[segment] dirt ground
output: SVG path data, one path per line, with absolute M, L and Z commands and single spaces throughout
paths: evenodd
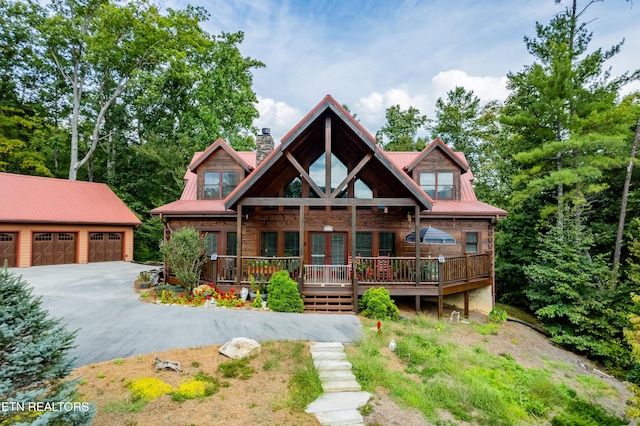
M 126 385 L 128 380 L 143 377 L 154 377 L 174 386 L 199 371 L 218 377 L 217 366 L 229 359 L 219 353 L 217 345 L 199 348 L 177 349 L 157 354 L 162 360 L 175 360 L 181 363 L 184 372 L 154 371 L 154 354 L 146 354 L 122 360 L 114 360 L 82 367 L 73 372 L 83 380 L 79 387 L 83 401 L 95 401 L 100 409 L 93 425 L 216 425 L 310 425 L 319 424 L 314 416 L 291 411 L 283 406 L 288 394 L 288 383 L 294 366 L 275 362 L 276 367 L 265 371 L 263 367 L 281 348 L 281 342 L 267 343 L 259 358 L 250 361 L 256 372 L 249 380 L 227 379 L 228 384 L 211 397 L 174 403 L 168 395 L 150 402 L 140 413 L 129 412 L 116 402 L 125 401 L 129 394 Z M 559 369 L 564 374 L 563 379 L 570 386 L 580 387 L 573 377 L 579 375 L 592 374 L 606 381 L 616 390 L 613 398 L 609 395 L 606 408 L 622 416 L 630 394 L 623 383 L 612 378 L 603 377 L 594 370 L 595 366 L 587 360 L 553 345 L 541 334 L 523 325 L 512 322 L 504 323 L 497 335 L 484 336 L 461 321 L 451 335 L 456 344 L 464 346 L 480 345 L 492 353 L 509 353 L 524 367 Z M 365 418 L 366 425 L 429 425 L 416 410 L 397 405 L 383 389 L 379 389 L 370 401 L 371 411 Z M 410 316 L 415 314 L 410 304 L 406 305 L 399 302 L 402 314 Z M 485 322 L 486 318 L 482 314 L 472 313 L 470 321 Z M 433 309 L 425 306 L 426 313 L 433 316 Z M 399 362 L 389 368 L 404 368 Z M 448 322 L 448 311 L 444 317 Z M 448 418 L 445 412 L 442 419 Z

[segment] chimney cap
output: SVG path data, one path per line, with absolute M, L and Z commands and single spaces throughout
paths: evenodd
M 265 128 L 267 127 L 263 128 L 262 129 L 262 134 L 265 135 L 270 135 L 271 131 L 270 128 Z

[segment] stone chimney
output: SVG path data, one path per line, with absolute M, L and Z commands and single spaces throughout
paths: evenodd
M 262 134 L 256 136 L 256 167 L 258 167 L 265 158 L 273 151 L 274 147 L 274 141 L 270 133 L 270 128 L 262 128 Z

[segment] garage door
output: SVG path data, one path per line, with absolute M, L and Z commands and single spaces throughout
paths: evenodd
M 34 233 L 32 244 L 32 266 L 58 264 L 67 264 L 76 262 L 76 237 L 75 233 Z
M 16 267 L 17 249 L 17 233 L 0 233 L 0 268 L 4 265 L 5 259 L 8 263 L 8 267 Z
M 89 233 L 89 262 L 118 261 L 122 261 L 122 255 L 123 233 Z

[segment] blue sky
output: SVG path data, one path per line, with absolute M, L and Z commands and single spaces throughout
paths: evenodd
M 258 109 L 261 116 L 255 123 L 258 128 L 270 127 L 277 142 L 327 94 L 331 94 L 339 103 L 347 105 L 372 135 L 384 125 L 386 108 L 399 103 L 404 109 L 413 106 L 433 119 L 436 100 L 458 85 L 471 89 L 484 101 L 505 98 L 508 92 L 505 87 L 507 73 L 520 71 L 534 60 L 526 50 L 522 37 L 535 35 L 535 22 L 547 23 L 570 2 L 556 3 L 552 0 L 409 0 L 405 1 L 325 0 L 321 1 L 271 0 L 193 0 L 190 4 L 204 7 L 212 16 L 204 26 L 209 33 L 244 31 L 245 40 L 240 47 L 243 54 L 262 61 L 267 67 L 254 71 L 254 89 L 259 99 Z M 590 50 L 600 47 L 606 49 L 625 38 L 622 52 L 609 62 L 614 76 L 640 67 L 640 4 L 623 0 L 608 0 L 594 3 L 583 16 L 593 34 Z M 182 0 L 165 0 L 165 6 L 181 8 L 188 4 Z M 627 91 L 640 89 L 640 83 L 634 83 Z M 586 5 L 586 0 L 579 0 L 578 4 Z

